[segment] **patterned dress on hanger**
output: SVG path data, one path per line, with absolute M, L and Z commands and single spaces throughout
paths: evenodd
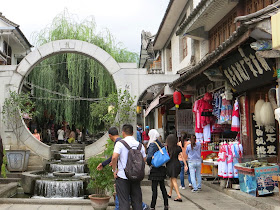
M 232 144 L 229 144 L 228 147 L 228 161 L 227 159 L 228 165 L 228 178 L 233 178 L 233 155 L 232 146 L 231 148 Z

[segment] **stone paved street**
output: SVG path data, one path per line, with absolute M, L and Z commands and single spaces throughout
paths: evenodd
M 169 203 L 170 209 L 176 210 L 176 209 L 205 210 L 229 209 L 244 210 L 252 210 L 256 208 L 250 206 L 244 203 L 222 193 L 203 185 L 202 191 L 198 193 L 191 193 L 190 189 L 181 190 L 183 202 L 182 203 L 173 201 L 175 197 L 175 191 L 173 194 L 172 199 L 169 199 Z M 59 200 L 54 200 L 50 205 L 46 204 L 42 205 L 36 204 L 37 205 L 27 204 L 0 204 L 0 209 L 3 210 L 54 210 L 91 210 L 92 208 L 89 203 L 85 203 L 85 205 L 55 205 L 56 203 L 59 204 Z M 152 195 L 150 186 L 142 186 L 143 199 L 145 203 L 150 204 L 151 199 Z M 157 201 L 156 209 L 163 209 L 163 201 L 160 189 L 159 190 L 159 195 Z M 114 207 L 110 207 L 107 209 L 114 209 Z M 169 190 L 168 186 L 166 190 Z

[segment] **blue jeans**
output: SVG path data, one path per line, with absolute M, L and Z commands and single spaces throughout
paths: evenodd
M 181 182 L 181 186 L 184 187 L 185 187 L 184 178 L 184 172 L 185 174 L 184 170 L 184 166 L 185 166 L 183 161 L 180 161 L 181 167 L 180 178 Z M 188 179 L 189 184 L 192 184 L 190 174 L 189 167 L 187 171 Z
M 198 188 L 201 188 L 201 160 L 190 160 L 188 161 L 189 165 L 190 173 L 191 178 L 192 186 L 194 190 L 198 190 Z M 196 181 L 197 178 L 197 183 Z
M 185 187 L 184 178 L 184 166 L 185 166 L 183 161 L 180 161 L 181 166 L 180 179 L 182 188 L 183 187 Z
M 189 184 L 192 184 L 191 179 L 189 167 L 189 164 L 188 167 L 187 173 L 188 177 L 188 180 Z M 188 164 L 188 163 L 187 162 L 187 164 Z
M 117 194 L 115 197 L 115 210 L 119 210 L 119 202 Z M 142 206 L 143 210 L 145 210 L 147 207 L 147 203 L 146 205 L 143 201 L 142 203 Z

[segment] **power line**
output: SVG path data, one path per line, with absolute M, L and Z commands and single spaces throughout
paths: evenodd
M 25 82 L 26 84 L 31 85 L 31 87 L 37 88 L 38 89 L 43 90 L 52 94 L 57 95 L 64 97 L 66 97 L 66 99 L 62 99 L 46 98 L 40 98 L 40 97 L 37 99 L 41 99 L 58 100 L 72 100 L 89 101 L 99 101 L 105 98 L 86 98 L 78 96 L 74 96 L 63 94 L 59 92 L 50 90 L 39 86 L 26 81 Z M 38 98 L 34 97 L 32 98 L 36 98 L 36 99 Z
M 65 64 L 69 62 L 70 61 L 66 61 L 66 62 L 55 63 L 49 64 L 41 64 L 36 66 L 35 68 L 42 68 L 43 67 L 56 65 Z M 90 58 L 85 58 L 83 59 L 71 60 L 71 62 L 74 62 L 88 60 L 92 60 L 96 61 L 94 59 Z

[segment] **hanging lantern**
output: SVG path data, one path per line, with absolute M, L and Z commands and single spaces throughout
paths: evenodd
M 165 114 L 165 106 L 162 106 L 160 110 L 162 116 L 163 115 Z
M 141 106 L 137 106 L 136 111 L 137 114 L 140 114 L 142 110 L 142 107 Z
M 173 101 L 174 103 L 176 108 L 179 108 L 179 106 L 181 103 L 181 93 L 177 91 L 175 91 L 173 95 Z
M 113 105 L 109 105 L 111 106 L 108 106 L 108 113 L 112 112 L 112 110 L 113 112 L 115 107 Z
M 185 96 L 184 94 L 185 100 L 185 101 L 189 101 L 189 99 L 190 99 L 192 95 L 190 95 L 186 94 Z

